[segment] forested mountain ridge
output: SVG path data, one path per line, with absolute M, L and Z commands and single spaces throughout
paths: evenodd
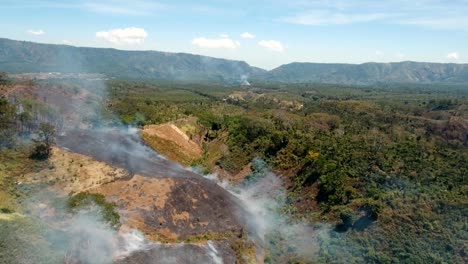
M 274 82 L 297 83 L 304 83 L 308 82 L 323 83 L 360 84 L 369 84 L 382 82 L 387 83 L 468 83 L 468 64 L 456 64 L 434 63 L 403 61 L 405 62 L 383 63 L 344 64 L 304 63 L 294 63 L 283 65 L 268 72 L 260 75 L 256 78 Z
M 253 67 L 242 61 L 236 61 L 182 53 L 173 53 L 153 51 L 128 51 L 104 48 L 86 48 L 63 45 L 42 44 L 4 39 L 0 39 L 0 70 L 12 73 L 41 72 L 93 73 L 104 74 L 109 77 L 115 77 L 137 79 L 153 79 L 183 81 L 215 81 L 227 83 L 241 82 L 245 76 L 263 72 L 263 70 Z
M 468 83 L 468 64 L 411 62 L 347 64 L 305 63 L 290 63 L 268 71 L 251 66 L 243 61 L 237 61 L 183 53 L 173 53 L 153 51 L 129 51 L 104 48 L 88 48 L 63 45 L 43 44 L 5 39 L 0 39 L 0 70 L 12 73 L 41 72 L 92 73 L 104 74 L 109 77 L 136 79 L 146 79 L 195 82 L 217 82 L 225 84 L 244 84 L 247 79 L 263 82 L 302 83 L 366 84 L 389 83 Z

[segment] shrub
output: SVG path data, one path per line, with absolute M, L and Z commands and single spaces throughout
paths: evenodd
M 106 201 L 105 197 L 101 194 L 97 194 L 86 192 L 81 192 L 69 198 L 67 204 L 69 209 L 73 211 L 80 209 L 89 209 L 91 206 L 96 205 L 99 207 L 99 211 L 104 221 L 110 224 L 111 226 L 116 227 L 120 225 L 120 216 L 115 210 L 115 203 L 111 203 Z
M 34 147 L 32 153 L 30 154 L 30 158 L 38 160 L 43 160 L 48 159 L 51 153 L 51 151 L 50 147 L 45 144 L 41 142 L 37 142 Z

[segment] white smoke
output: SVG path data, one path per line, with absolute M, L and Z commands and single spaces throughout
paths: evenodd
M 137 230 L 129 230 L 131 231 L 120 234 L 121 241 L 121 245 L 119 251 L 117 251 L 117 257 L 125 257 L 131 255 L 131 253 L 142 250 L 149 247 L 150 243 L 145 238 L 144 234 Z
M 208 255 L 211 257 L 214 264 L 223 264 L 223 260 L 222 259 L 219 255 L 218 251 L 215 247 L 212 241 L 208 241 L 206 246 L 207 252 L 208 250 Z
M 63 198 L 56 193 L 43 190 L 38 195 L 30 198 L 26 205 L 28 214 L 27 216 L 38 220 L 47 230 L 47 235 L 45 238 L 58 254 L 63 255 L 64 263 L 112 263 L 114 260 L 126 257 L 137 251 L 143 250 L 149 247 L 151 243 L 145 239 L 144 235 L 138 231 L 131 229 L 120 232 L 105 221 L 96 206 L 92 206 L 88 208 L 72 213 L 67 209 L 67 205 L 59 201 L 64 201 Z
M 242 75 L 241 78 L 241 85 L 244 86 L 249 86 L 251 85 L 249 81 L 248 80 L 248 75 Z
M 246 221 L 248 226 L 248 230 L 253 239 L 260 244 L 260 248 L 268 248 L 268 240 L 273 233 L 279 235 L 286 243 L 289 247 L 294 248 L 298 255 L 308 260 L 314 260 L 317 256 L 318 240 L 323 238 L 327 234 L 330 228 L 326 226 L 316 229 L 304 223 L 292 221 L 289 217 L 283 215 L 280 211 L 285 204 L 286 193 L 282 186 L 282 181 L 278 176 L 266 168 L 262 168 L 261 176 L 255 175 L 254 179 L 238 186 L 234 186 L 226 181 L 220 180 L 216 174 L 211 174 L 204 176 L 215 182 L 240 200 L 244 209 L 247 211 L 248 216 L 242 216 Z
M 249 221 L 250 229 L 254 231 L 256 236 L 264 242 L 265 235 L 281 222 L 281 218 L 278 215 L 278 211 L 284 198 L 284 193 L 281 188 L 281 182 L 277 176 L 271 172 L 269 172 L 253 184 L 241 186 L 240 187 L 231 185 L 229 182 L 220 180 L 219 179 L 216 174 L 205 175 L 205 177 L 216 182 L 222 187 L 228 191 L 242 202 L 243 208 L 253 217 L 249 217 Z

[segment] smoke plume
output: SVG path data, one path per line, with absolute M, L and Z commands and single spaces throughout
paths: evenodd
M 265 162 L 258 159 L 254 159 L 253 164 L 255 172 L 248 176 L 241 185 L 235 186 L 226 181 L 220 180 L 216 174 L 210 174 L 205 177 L 216 182 L 225 189 L 241 201 L 245 211 L 239 213 L 241 218 L 245 220 L 250 238 L 256 242 L 258 251 L 266 250 L 268 254 L 272 255 L 276 254 L 281 256 L 285 252 L 292 253 L 292 255 L 297 255 L 307 260 L 314 261 L 317 257 L 318 247 L 318 242 L 326 237 L 331 229 L 327 226 L 323 226 L 316 228 L 302 222 L 293 220 L 281 212 L 282 208 L 286 205 L 286 194 L 280 177 L 267 168 Z M 271 239 L 276 239 L 283 242 L 285 248 L 271 248 L 270 243 Z M 261 253 L 256 258 L 261 259 Z

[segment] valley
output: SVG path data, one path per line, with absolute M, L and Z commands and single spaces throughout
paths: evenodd
M 41 253 L 53 252 L 56 259 L 65 258 L 67 263 L 93 262 L 94 257 L 119 263 L 167 263 L 168 259 L 184 262 L 195 259 L 215 263 L 278 263 L 339 262 L 350 258 L 356 261 L 382 262 L 407 256 L 410 261 L 436 261 L 444 259 L 459 263 L 464 257 L 463 233 L 456 231 L 464 222 L 455 212 L 463 213 L 468 131 L 466 96 L 456 97 L 451 93 L 467 92 L 438 86 L 428 86 L 423 90 L 415 85 L 396 85 L 390 89 L 368 86 L 254 84 L 250 86 L 221 87 L 213 84 L 197 85 L 109 80 L 104 83 L 100 80 L 81 78 L 62 79 L 51 78 L 37 81 L 22 80 L 2 88 L 6 99 L 22 111 L 10 114 L 19 140 L 30 133 L 38 137 L 36 122 L 54 124 L 56 144 L 47 160 L 35 160 L 28 157 L 32 145 L 26 141 L 11 142 L 15 148 L 1 151 L 2 166 L 2 212 L 0 220 L 8 228 L 15 223 L 21 228 L 31 228 L 27 235 L 37 240 L 36 245 L 26 242 L 24 248 L 42 246 Z M 19 237 L 17 231 L 3 235 L 1 245 L 16 249 Z M 413 251 L 401 247 L 401 237 L 413 237 Z M 83 241 L 103 250 L 93 257 L 84 248 Z M 93 228 L 107 230 L 98 239 Z M 56 245 L 57 241 L 63 241 L 61 249 L 46 248 Z M 27 263 L 29 251 L 18 254 Z M 379 254 L 369 255 L 367 243 Z M 73 237 L 76 232 L 84 233 L 80 241 Z M 68 209 L 67 200 L 79 209 Z M 45 235 L 37 226 L 47 226 Z M 451 244 L 452 251 L 445 251 L 446 244 Z M 448 205 L 454 214 L 446 214 Z
M 348 0 L 202 1 L 173 0 L 1 0 L 0 11 L 0 264 L 399 264 L 468 264 L 468 0 L 447 1 L 437 0 L 399 1 Z

